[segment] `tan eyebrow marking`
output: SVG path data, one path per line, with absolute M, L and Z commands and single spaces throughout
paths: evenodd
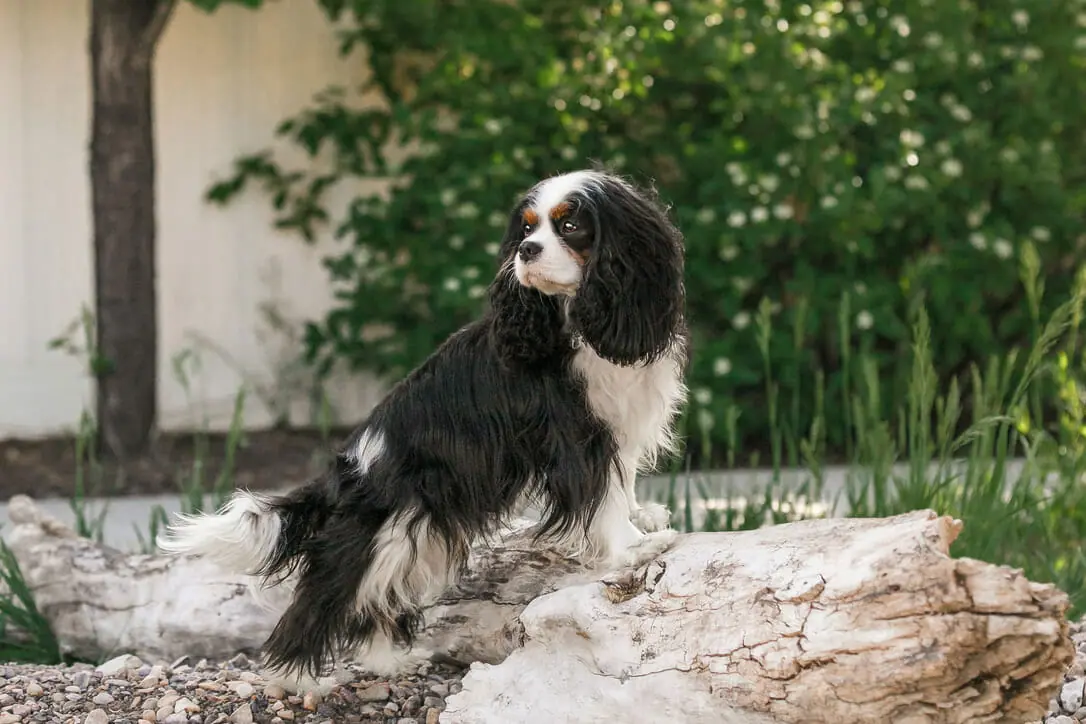
M 567 202 L 561 202 L 553 207 L 550 211 L 549 215 L 553 220 L 557 220 L 568 214 L 572 209 L 571 205 Z
M 523 212 L 522 216 L 524 223 L 534 225 L 538 223 L 539 219 L 538 215 L 533 209 L 528 209 Z

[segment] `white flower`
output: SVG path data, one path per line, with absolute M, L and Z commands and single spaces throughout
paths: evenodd
M 893 62 L 892 69 L 896 72 L 905 74 L 906 73 L 911 73 L 914 68 L 912 61 L 907 59 L 898 59 Z
M 443 206 L 450 206 L 456 201 L 457 195 L 455 190 L 451 189 L 443 189 L 440 195 L 440 199 Z
M 771 175 L 764 175 L 759 177 L 758 182 L 761 187 L 767 192 L 772 193 L 779 187 L 779 177 L 769 174 Z
M 1040 61 L 1043 57 L 1043 51 L 1035 45 L 1026 45 L 1021 52 L 1021 58 L 1026 61 L 1033 62 Z
M 928 188 L 928 182 L 925 177 L 917 174 L 910 174 L 905 180 L 904 184 L 907 189 L 916 190 L 924 190 Z
M 713 371 L 716 376 L 724 376 L 730 373 L 732 369 L 732 363 L 727 357 L 721 357 L 714 360 Z
M 496 256 L 500 249 L 500 245 L 495 242 L 490 242 L 483 248 L 489 256 Z M 462 247 L 462 241 L 461 244 Z
M 942 172 L 947 176 L 951 178 L 956 178 L 962 175 L 963 165 L 959 160 L 952 158 L 947 158 L 941 165 Z
M 838 201 L 836 197 L 828 195 L 821 198 L 820 204 L 823 209 L 833 209 L 838 205 Z
M 908 147 L 917 148 L 922 147 L 925 140 L 923 135 L 919 132 L 907 129 L 900 132 L 900 140 L 902 144 Z
M 1049 241 L 1051 237 L 1051 231 L 1047 228 L 1038 226 L 1031 229 L 1030 234 L 1033 239 L 1039 242 L 1045 242 Z
M 458 278 L 453 277 L 445 280 L 443 285 L 446 290 L 452 292 L 458 291 L 460 289 L 461 283 Z
M 866 294 L 867 290 L 866 285 L 862 282 L 856 282 L 854 285 L 854 290 L 858 295 L 862 295 Z
M 888 166 L 884 172 L 885 176 L 888 181 L 895 182 L 901 179 L 902 173 L 901 169 L 895 166 Z
M 983 56 L 978 52 L 974 51 L 969 54 L 967 58 L 967 62 L 970 67 L 977 68 L 983 66 Z
M 564 146 L 560 152 L 563 159 L 568 161 L 573 159 L 577 156 L 577 151 L 575 147 L 571 146 Z
M 987 246 L 987 242 L 985 236 L 979 232 L 973 232 L 969 237 L 969 242 L 976 250 L 984 250 Z
M 776 218 L 784 220 L 792 218 L 794 214 L 794 209 L 790 204 L 782 203 L 774 206 L 773 213 Z
M 740 210 L 735 210 L 730 213 L 727 219 L 728 225 L 734 227 L 741 227 L 745 225 L 747 220 L 746 214 Z
M 1012 20 L 1019 29 L 1025 29 L 1029 23 L 1029 15 L 1027 11 L 1019 9 L 1012 13 Z
M 856 325 L 858 329 L 865 330 L 869 329 L 873 326 L 874 320 L 873 315 L 868 310 L 862 310 L 856 316 Z
M 698 404 L 705 405 L 709 404 L 711 402 L 712 396 L 711 390 L 704 388 L 699 388 L 694 391 L 693 397 Z
M 1008 147 L 1001 150 L 999 154 L 1001 159 L 1006 163 L 1011 164 L 1017 162 L 1019 158 L 1019 155 L 1016 149 Z
M 462 276 L 467 279 L 474 279 L 479 277 L 480 271 L 478 267 L 474 266 L 470 266 L 463 269 Z
M 760 223 L 766 221 L 769 215 L 768 211 L 765 207 L 759 206 L 751 210 L 751 220 L 756 223 Z
M 506 224 L 506 216 L 499 212 L 492 212 L 488 218 L 488 225 L 495 227 L 500 227 Z
M 464 239 L 462 235 L 457 234 L 449 237 L 449 245 L 454 249 L 460 250 L 464 245 Z M 495 253 L 498 251 L 495 249 Z
M 738 248 L 734 245 L 728 245 L 721 248 L 719 252 L 719 257 L 725 261 L 731 261 L 737 257 L 739 252 Z
M 474 285 L 469 288 L 468 293 L 469 298 L 473 299 L 477 299 L 483 297 L 486 292 L 486 287 L 479 285 Z
M 972 118 L 972 114 L 969 108 L 960 104 L 956 104 L 951 107 L 950 112 L 955 119 L 961 122 L 969 122 Z
M 805 140 L 813 138 L 815 134 L 814 130 L 809 124 L 803 124 L 796 127 L 793 132 L 797 139 Z
M 710 207 L 699 209 L 696 215 L 697 223 L 706 224 L 711 224 L 716 218 L 716 210 Z
M 776 162 L 779 167 L 783 167 L 789 165 L 792 159 L 791 155 L 787 152 L 779 152 L 776 157 Z
M 479 210 L 476 204 L 467 201 L 459 206 L 456 211 L 456 215 L 462 218 L 474 218 L 478 216 Z
M 495 135 L 501 132 L 501 124 L 499 120 L 493 119 L 489 119 L 484 123 L 484 127 L 487 132 L 493 135 Z
M 737 330 L 745 329 L 750 323 L 751 317 L 748 311 L 740 311 L 733 317 L 732 322 L 733 327 Z
M 741 295 L 746 293 L 751 288 L 753 284 L 752 280 L 746 277 L 734 277 L 732 283 L 735 288 Z M 749 323 L 749 314 L 745 317 Z M 742 311 L 740 314 L 744 314 Z
M 1000 259 L 1008 259 L 1012 256 L 1014 251 L 1013 246 L 1008 240 L 1000 238 L 993 243 L 993 251 Z
M 875 90 L 869 86 L 861 86 L 856 91 L 854 95 L 857 102 L 862 103 L 868 103 L 875 99 L 877 94 Z

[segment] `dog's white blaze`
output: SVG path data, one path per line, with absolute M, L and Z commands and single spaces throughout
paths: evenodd
M 355 462 L 360 474 L 365 474 L 373 464 L 386 451 L 386 443 L 384 434 L 377 430 L 368 427 L 363 433 L 354 447 L 349 453 L 351 460 Z
M 271 509 L 267 497 L 247 491 L 237 491 L 218 512 L 193 515 L 179 515 L 177 521 L 168 527 L 165 536 L 160 536 L 157 542 L 160 549 L 173 554 L 191 554 L 203 556 L 232 571 L 253 575 L 274 551 L 281 529 L 281 520 Z
M 547 283 L 556 287 L 574 287 L 581 282 L 582 267 L 565 248 L 549 220 L 552 209 L 576 194 L 598 183 L 599 174 L 592 171 L 578 171 L 549 178 L 537 185 L 530 194 L 530 206 L 540 220 L 539 226 L 524 240 L 538 242 L 543 246 L 539 256 L 528 265 L 517 256 L 513 266 L 521 284 L 527 284 L 529 273 L 542 283 L 542 290 L 550 294 Z
M 632 519 L 647 532 L 662 530 L 669 525 L 669 511 L 657 504 L 641 507 L 636 498 L 635 485 L 638 471 L 653 469 L 660 453 L 675 451 L 677 441 L 672 424 L 688 393 L 682 375 L 681 349 L 674 347 L 660 359 L 648 365 L 620 366 L 603 359 L 589 345 L 582 345 L 574 356 L 573 367 L 585 380 L 588 402 L 595 413 L 610 426 L 619 448 L 618 457 L 621 473 L 613 475 L 609 495 L 622 494 L 627 522 Z M 595 524 L 595 536 L 603 541 L 602 546 L 614 551 L 629 545 L 629 530 L 613 516 L 602 509 Z
M 435 601 L 451 582 L 450 562 L 447 550 L 441 538 L 424 519 L 414 530 L 407 525 L 414 511 L 406 510 L 385 522 L 374 541 L 375 555 L 366 572 L 357 595 L 357 606 L 360 611 L 394 617 L 401 609 L 401 603 L 415 603 L 427 605 Z
M 594 412 L 612 428 L 619 446 L 620 458 L 635 470 L 647 470 L 654 466 L 660 453 L 675 451 L 676 442 L 672 422 L 686 398 L 687 390 L 682 378 L 680 350 L 674 348 L 657 361 L 647 365 L 620 366 L 603 359 L 589 345 L 582 345 L 574 356 L 573 367 L 585 380 L 588 400 Z

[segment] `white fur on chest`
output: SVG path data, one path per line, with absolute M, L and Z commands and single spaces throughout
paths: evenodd
M 686 395 L 679 352 L 675 349 L 653 364 L 633 367 L 619 366 L 605 360 L 585 344 L 578 349 L 573 360 L 573 368 L 585 379 L 589 404 L 597 415 L 612 427 L 622 458 L 642 469 L 654 467 L 659 453 L 674 450 L 673 420 Z

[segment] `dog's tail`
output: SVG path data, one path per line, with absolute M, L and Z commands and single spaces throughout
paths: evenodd
M 322 527 L 333 512 L 333 504 L 324 481 L 318 481 L 281 496 L 272 496 L 239 490 L 216 512 L 180 516 L 157 541 L 158 547 L 166 553 L 199 555 L 232 572 L 269 579 L 284 577 L 289 574 L 305 540 Z

